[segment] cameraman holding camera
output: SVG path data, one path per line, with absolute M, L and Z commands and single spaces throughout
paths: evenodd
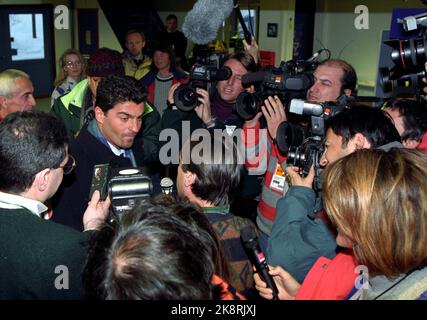
M 245 122 L 243 128 L 247 138 L 250 130 L 255 130 L 255 141 L 245 138 L 245 144 L 246 148 L 253 148 L 261 150 L 263 146 L 259 146 L 259 136 L 260 124 L 259 119 L 264 116 L 267 123 L 268 132 L 267 155 L 267 170 L 263 181 L 262 194 L 257 210 L 257 223 L 260 233 L 260 245 L 263 251 L 267 252 L 267 245 L 268 239 L 276 213 L 276 205 L 278 200 L 286 193 L 288 186 L 285 180 L 284 171 L 286 156 L 281 154 L 277 146 L 276 137 L 278 127 L 283 121 L 287 121 L 287 117 L 282 103 L 276 95 L 265 100 L 265 104 L 260 112 L 252 119 Z M 351 95 L 355 90 L 357 79 L 356 73 L 352 66 L 343 60 L 335 60 L 331 59 L 323 62 L 318 65 L 314 72 L 314 83 L 309 89 L 307 93 L 307 99 L 316 102 L 334 101 L 342 95 Z M 246 166 L 247 170 L 253 170 L 260 166 L 265 159 L 260 158 L 264 155 L 260 154 L 257 159 L 248 159 Z
M 241 79 L 246 73 L 255 71 L 256 67 L 256 63 L 251 55 L 245 52 L 238 52 L 228 57 L 225 61 L 223 67 L 228 67 L 231 71 L 231 76 L 225 80 L 217 81 L 215 88 L 210 92 L 201 88 L 195 88 L 198 95 L 198 105 L 191 111 L 182 111 L 178 109 L 174 100 L 174 93 L 180 84 L 178 83 L 174 84 L 169 91 L 168 102 L 169 107 L 164 113 L 162 120 L 162 128 L 174 128 L 181 134 L 182 121 L 190 121 L 190 133 L 199 128 L 216 128 L 233 130 L 242 126 L 242 122 L 234 110 L 234 106 L 237 98 L 242 91 L 254 91 L 253 87 L 246 89 L 242 86 Z

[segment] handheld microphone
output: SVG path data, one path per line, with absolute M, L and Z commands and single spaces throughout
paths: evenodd
M 269 268 L 266 261 L 263 253 L 260 249 L 257 239 L 256 233 L 250 225 L 240 230 L 241 239 L 248 254 L 250 260 L 255 267 L 261 278 L 266 283 L 268 288 L 272 289 L 273 299 L 278 301 L 278 290 L 276 285 L 272 277 L 269 273 Z
M 198 0 L 194 5 L 185 18 L 182 28 L 182 30 L 186 37 L 197 44 L 206 44 L 215 39 L 218 31 L 225 20 L 230 14 L 233 8 L 233 0 Z

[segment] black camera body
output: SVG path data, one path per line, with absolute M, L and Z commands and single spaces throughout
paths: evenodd
M 231 77 L 231 69 L 228 67 L 219 68 L 220 59 L 216 60 L 217 59 L 210 60 L 210 58 L 200 59 L 201 63 L 197 63 L 191 67 L 190 74 L 190 80 L 188 84 L 179 86 L 175 91 L 173 97 L 177 108 L 183 111 L 192 111 L 198 104 L 198 96 L 196 90 L 197 87 L 209 91 L 208 85 L 217 81 L 226 80 Z
M 415 16 L 409 16 L 402 19 L 403 29 L 408 32 L 420 29 L 419 37 L 414 39 L 395 39 L 384 41 L 384 44 L 391 48 L 391 52 L 390 56 L 394 66 L 393 68 L 379 67 L 379 81 L 381 88 L 385 94 L 392 93 L 396 95 L 400 93 L 414 94 L 420 96 L 425 85 L 421 78 L 426 77 L 425 66 L 425 62 L 427 62 L 427 13 Z
M 276 138 L 278 147 L 281 153 L 287 153 L 287 164 L 298 167 L 300 175 L 305 176 L 309 173 L 311 166 L 314 165 L 315 175 L 313 188 L 316 190 L 321 190 L 321 183 L 319 173 L 319 161 L 324 151 L 325 122 L 331 117 L 340 112 L 350 104 L 355 98 L 342 95 L 335 101 L 320 103 L 294 99 L 290 102 L 289 112 L 301 115 L 307 115 L 311 117 L 311 129 L 305 128 L 288 122 L 284 122 L 279 125 Z
M 95 164 L 91 187 L 90 198 L 95 190 L 99 190 L 101 195 L 101 199 L 105 199 L 108 195 L 111 200 L 111 206 L 113 214 L 118 215 L 124 212 L 132 210 L 138 203 L 150 197 L 153 192 L 153 186 L 152 181 L 144 172 L 143 168 L 135 168 L 131 167 L 127 168 L 114 168 L 109 166 L 109 164 L 101 164 L 97 165 Z
M 272 67 L 267 70 L 247 74 L 242 77 L 242 83 L 245 88 L 251 85 L 256 85 L 257 89 L 255 93 L 244 92 L 239 95 L 236 102 L 236 111 L 242 119 L 247 120 L 251 119 L 260 111 L 265 99 L 270 96 L 277 95 L 285 105 L 293 98 L 301 98 L 305 96 L 306 92 L 314 83 L 313 71 L 317 66 L 318 62 L 298 61 L 291 60 L 287 62 L 282 61 L 279 68 Z

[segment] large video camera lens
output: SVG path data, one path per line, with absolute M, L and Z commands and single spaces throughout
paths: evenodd
M 393 92 L 391 91 L 396 91 L 400 88 L 402 90 L 413 90 L 415 94 L 417 90 L 421 90 L 425 85 L 422 79 L 427 76 L 425 71 L 423 70 L 416 73 L 404 75 L 396 78 L 396 74 L 392 74 L 388 68 L 379 68 L 379 76 L 380 84 L 384 93 Z
M 208 65 L 196 64 L 191 68 L 190 75 L 190 80 L 188 85 L 178 87 L 174 93 L 174 101 L 177 107 L 178 108 L 183 111 L 190 111 L 194 109 L 198 104 L 198 95 L 196 92 L 195 88 L 201 88 L 208 91 L 208 83 L 216 81 L 220 81 L 229 79 L 233 73 L 229 67 L 216 68 Z
M 396 68 L 404 70 L 419 67 L 423 67 L 425 62 L 427 61 L 427 40 L 423 37 L 421 38 L 405 40 L 391 40 L 383 42 L 392 48 L 391 58 L 396 66 Z
M 287 121 L 283 121 L 279 126 L 277 130 L 276 141 L 277 139 L 277 145 L 279 150 L 282 154 L 286 154 L 291 147 L 295 147 L 300 146 L 308 135 L 308 130 L 302 126 L 293 124 Z
M 257 113 L 261 111 L 261 107 L 264 103 L 264 95 L 257 93 L 252 94 L 247 92 L 242 92 L 237 98 L 235 107 L 238 114 L 242 119 L 247 120 L 252 119 Z
M 177 107 L 178 108 L 183 111 L 190 111 L 194 109 L 197 105 L 198 101 L 198 96 L 195 90 L 191 87 L 186 85 L 187 86 L 180 86 L 175 90 L 174 95 L 174 101 Z

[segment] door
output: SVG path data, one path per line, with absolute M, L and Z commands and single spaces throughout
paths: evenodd
M 0 71 L 11 68 L 22 70 L 30 75 L 35 89 L 34 97 L 46 97 L 51 95 L 53 88 L 53 82 L 55 74 L 54 34 L 53 25 L 53 5 L 0 5 Z

